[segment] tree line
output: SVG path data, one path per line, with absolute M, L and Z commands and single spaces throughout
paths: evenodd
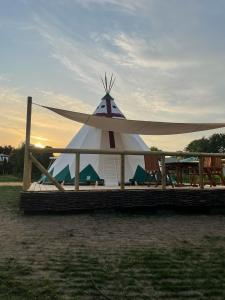
M 24 155 L 25 145 L 23 144 L 17 148 L 15 148 L 9 145 L 10 146 L 0 146 L 0 154 L 4 154 L 9 155 L 9 159 L 2 162 L 1 161 L 0 168 L 0 175 L 13 175 L 17 177 L 22 178 L 24 163 Z M 45 168 L 48 168 L 50 161 L 50 157 L 52 157 L 54 153 L 34 153 L 33 155 L 36 157 Z M 38 179 L 41 175 L 40 171 L 33 164 L 32 169 L 32 178 L 34 178 Z M 50 149 L 52 147 L 46 146 Z
M 9 155 L 9 161 L 3 161 L 0 165 L 0 175 L 9 175 L 11 174 L 21 178 L 23 173 L 24 153 L 24 143 L 20 147 L 16 148 L 9 145 L 7 146 L 0 146 L 0 154 L 4 154 Z M 184 150 L 190 152 L 200 152 L 211 153 L 209 152 L 218 153 L 225 153 L 225 134 L 213 134 L 208 138 L 202 137 L 204 138 L 194 140 L 187 145 Z M 48 168 L 50 161 L 50 157 L 53 157 L 53 153 L 34 153 L 34 155 L 41 163 L 45 168 Z M 39 170 L 34 166 L 32 168 L 32 178 L 39 178 L 41 175 Z M 149 150 L 154 151 L 160 150 L 156 147 L 152 146 Z M 50 149 L 52 147 L 46 146 Z
M 191 152 L 196 152 L 215 153 L 224 153 L 225 151 L 225 134 L 221 134 L 223 133 L 219 134 L 214 134 L 212 135 L 208 138 L 202 137 L 204 138 L 194 140 L 187 145 L 185 149 L 186 151 Z

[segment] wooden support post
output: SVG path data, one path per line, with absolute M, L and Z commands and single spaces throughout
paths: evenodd
M 49 179 L 59 190 L 63 192 L 65 191 L 61 184 L 49 173 L 35 157 L 30 153 L 30 158 L 31 160 L 42 173 L 46 175 Z
M 161 168 L 162 182 L 162 190 L 165 190 L 166 188 L 166 168 L 165 159 L 165 155 L 162 155 L 161 158 L 161 166 L 162 170 Z
M 30 140 L 31 130 L 31 123 L 32 105 L 32 97 L 28 97 L 27 100 L 27 107 L 26 126 L 26 138 L 25 143 L 24 162 L 23 181 L 23 190 L 26 191 L 29 189 L 31 182 L 31 161 L 29 155 Z
M 204 189 L 204 181 L 203 166 L 203 157 L 199 157 L 199 187 L 200 189 Z
M 120 184 L 120 189 L 123 190 L 125 189 L 125 155 L 123 154 L 121 154 L 121 169 Z
M 80 153 L 77 152 L 76 154 L 76 158 L 75 162 L 76 160 L 75 171 L 75 191 L 79 191 L 79 181 L 80 165 Z

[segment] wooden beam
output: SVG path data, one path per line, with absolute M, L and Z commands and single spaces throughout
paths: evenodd
M 31 123 L 32 105 L 32 97 L 28 97 L 27 100 L 27 106 L 26 125 L 26 137 L 25 141 L 24 158 L 24 162 L 23 181 L 23 190 L 26 191 L 29 189 L 31 182 L 31 163 L 29 155 L 30 140 L 31 130 Z
M 121 154 L 121 165 L 120 172 L 121 170 L 120 181 L 120 189 L 123 190 L 125 189 L 125 158 L 124 154 Z
M 75 191 L 79 191 L 79 181 L 80 165 L 80 153 L 76 153 L 76 157 L 75 162 L 76 160 L 75 171 Z
M 31 160 L 42 173 L 46 175 L 51 182 L 61 191 L 63 192 L 65 191 L 61 184 L 50 174 L 34 156 L 30 153 L 30 158 Z
M 162 189 L 165 190 L 166 188 L 166 168 L 165 159 L 165 155 L 162 155 L 161 158 L 161 166 L 162 170 L 161 168 L 162 180 Z
M 204 161 L 203 163 L 203 157 L 199 157 L 199 187 L 200 189 L 204 189 L 204 178 L 203 165 Z
M 175 152 L 167 151 L 133 151 L 129 150 L 125 151 L 109 150 L 91 149 L 63 148 L 44 148 L 30 147 L 30 151 L 34 152 L 45 153 L 74 153 L 74 154 L 78 152 L 81 154 L 97 154 L 122 155 L 120 154 L 129 155 L 155 155 L 159 156 L 163 155 L 168 156 L 175 156 L 188 157 L 192 156 L 197 157 L 206 157 L 213 156 L 218 157 L 225 158 L 225 153 L 209 153 L 189 152 L 185 152 L 179 151 Z

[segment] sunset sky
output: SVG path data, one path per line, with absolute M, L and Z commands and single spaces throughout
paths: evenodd
M 116 75 L 116 81 L 111 94 L 128 119 L 152 120 L 178 122 L 225 122 L 225 1 L 199 0 L 31 0 L 0 0 L 0 145 L 10 144 L 16 147 L 24 141 L 26 101 L 27 96 L 32 96 L 34 102 L 55 107 L 89 113 L 94 111 L 104 93 L 100 78 L 105 72 Z M 32 143 L 64 147 L 79 129 L 79 124 L 65 119 L 34 105 L 32 119 Z M 147 136 L 143 137 L 147 144 L 156 146 L 164 150 L 182 150 L 191 140 L 217 132 L 225 132 L 225 129 L 220 130 L 172 136 Z

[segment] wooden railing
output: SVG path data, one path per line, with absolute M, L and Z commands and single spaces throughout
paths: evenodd
M 185 157 L 189 157 L 191 156 L 198 157 L 199 161 L 199 185 L 200 189 L 204 189 L 203 174 L 203 157 L 210 157 L 214 156 L 218 157 L 225 158 L 225 154 L 215 153 L 207 153 L 189 152 L 175 151 L 177 152 L 167 151 L 127 151 L 109 150 L 87 149 L 79 149 L 57 148 L 38 148 L 29 146 L 29 150 L 30 154 L 30 158 L 35 165 L 43 172 L 56 187 L 62 191 L 62 188 L 59 188 L 59 183 L 57 184 L 53 181 L 52 177 L 47 170 L 43 170 L 44 167 L 39 164 L 34 158 L 32 154 L 33 152 L 40 153 L 61 153 L 74 154 L 76 163 L 75 166 L 75 190 L 78 191 L 79 189 L 79 184 L 80 162 L 80 155 L 91 154 L 112 155 L 120 155 L 120 189 L 123 190 L 125 189 L 125 156 L 130 155 L 150 155 L 154 156 L 161 157 L 161 167 L 162 179 L 161 186 L 162 184 L 162 189 L 166 189 L 166 167 L 165 158 L 166 156 Z M 29 170 L 26 174 L 30 178 Z
M 26 134 L 25 148 L 24 165 L 23 186 L 23 190 L 26 191 L 29 189 L 31 182 L 31 167 L 32 163 L 35 164 L 38 169 L 47 176 L 52 183 L 61 191 L 65 191 L 63 187 L 41 164 L 33 155 L 33 152 L 40 153 L 63 153 L 74 154 L 76 163 L 75 166 L 75 190 L 78 191 L 79 189 L 80 158 L 80 155 L 91 154 L 116 155 L 120 155 L 121 159 L 120 184 L 120 189 L 123 190 L 125 189 L 125 155 L 150 155 L 154 156 L 161 157 L 161 167 L 162 179 L 161 181 L 162 189 L 166 189 L 166 169 L 165 158 L 166 156 L 185 157 L 189 157 L 191 156 L 198 157 L 199 161 L 199 188 L 202 189 L 204 188 L 203 172 L 203 157 L 215 156 L 218 157 L 225 158 L 225 153 L 209 153 L 187 152 L 178 151 L 174 152 L 168 151 L 132 151 L 128 150 L 124 151 L 114 150 L 84 149 L 53 148 L 38 148 L 30 146 L 31 122 L 32 98 L 28 96 L 27 109 Z

